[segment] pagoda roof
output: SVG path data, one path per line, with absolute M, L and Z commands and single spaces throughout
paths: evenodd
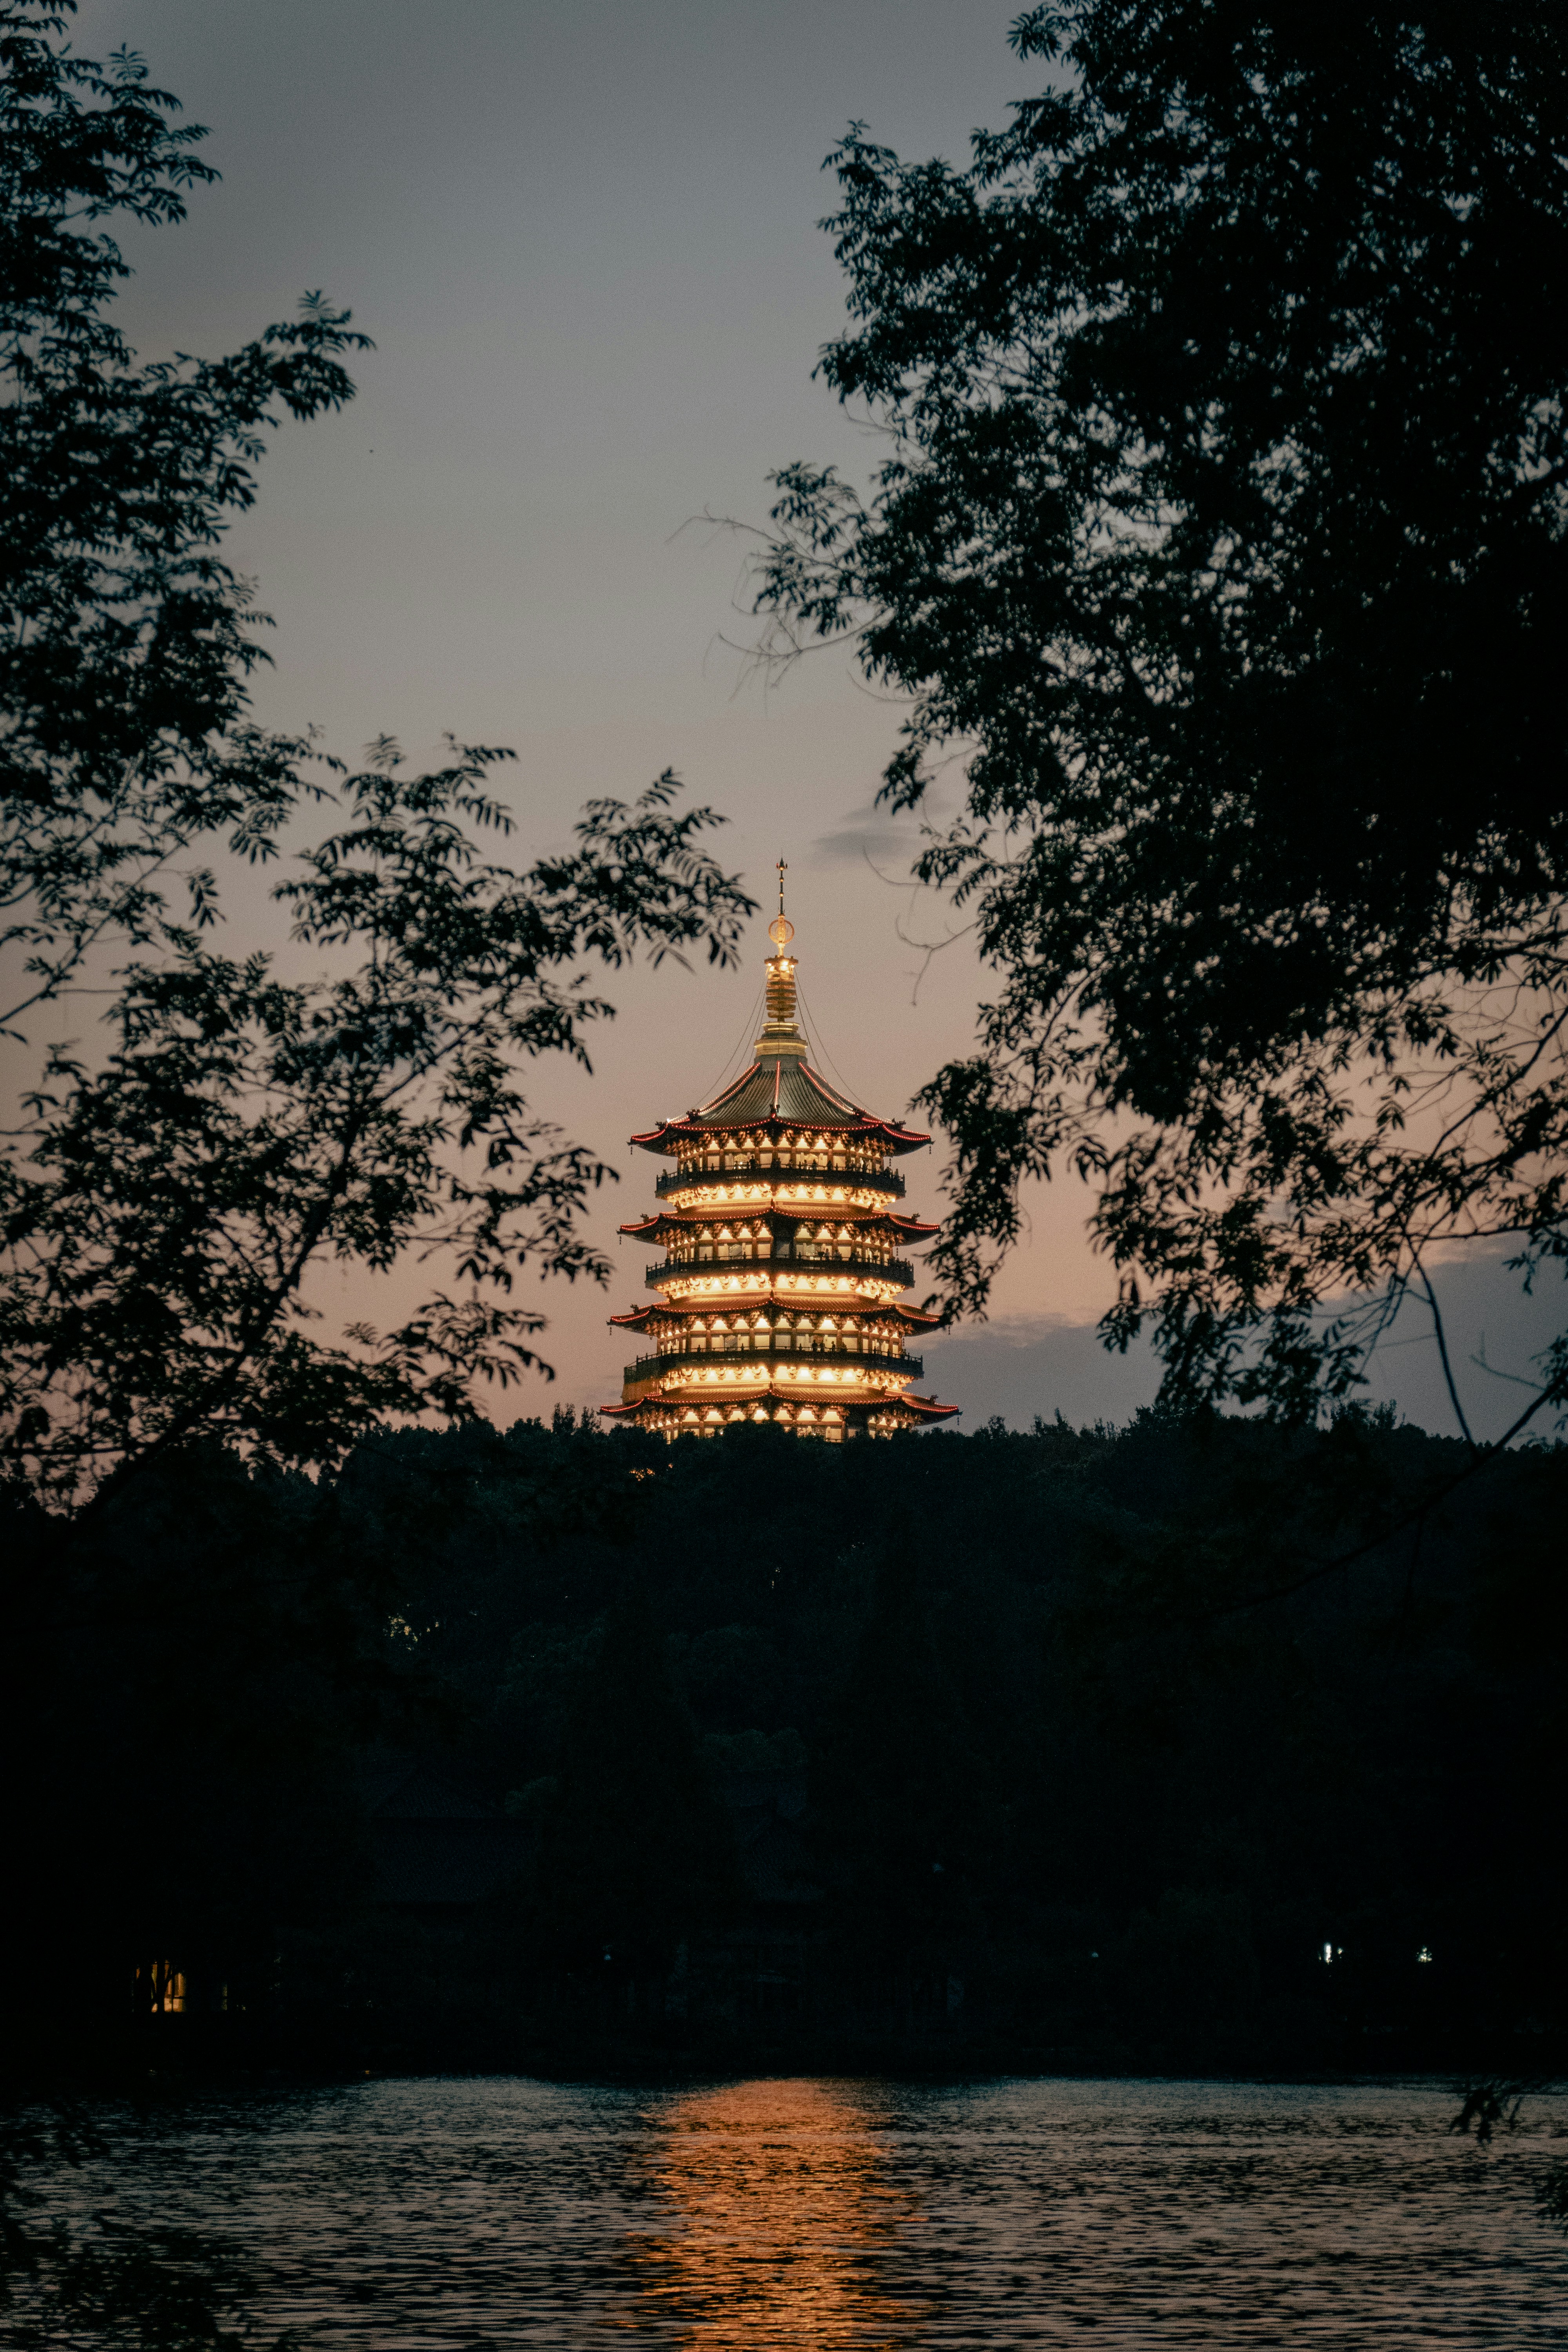
M 748 1312 L 770 1305 L 784 1306 L 784 1311 L 796 1311 L 785 1302 L 753 1297 L 750 1307 L 742 1301 L 729 1302 L 702 1298 L 668 1302 L 657 1299 L 622 1314 L 608 1317 L 609 1326 L 643 1332 L 654 1317 L 686 1316 L 691 1318 L 714 1313 Z M 940 1324 L 941 1316 L 894 1299 L 834 1307 L 834 1313 L 860 1313 L 899 1318 L 913 1328 L 929 1329 Z
M 669 1152 L 684 1139 L 698 1138 L 711 1130 L 759 1127 L 830 1129 L 847 1134 L 880 1135 L 896 1154 L 928 1145 L 931 1138 L 868 1113 L 831 1087 L 799 1055 L 763 1055 L 733 1082 L 709 1103 L 630 1139 L 634 1144 L 655 1152 Z
M 942 1403 L 934 1398 L 921 1398 L 901 1391 L 889 1395 L 880 1402 L 882 1405 L 912 1412 L 921 1421 L 937 1422 L 955 1417 L 962 1408 Z M 660 1400 L 645 1398 L 630 1403 L 605 1404 L 595 1409 L 604 1417 L 633 1419 L 650 1402 L 658 1403 Z M 749 1407 L 768 1400 L 796 1402 L 800 1401 L 794 1393 L 771 1387 L 749 1392 L 743 1401 Z
M 894 1223 L 906 1241 L 934 1233 L 938 1228 L 889 1218 L 885 1210 L 855 1203 L 821 1202 L 778 1207 L 765 1202 L 742 1202 L 706 1205 L 695 1213 L 704 1223 L 756 1223 L 774 1217 L 789 1223 L 826 1222 L 834 1218 L 869 1228 Z M 618 1225 L 619 1234 L 657 1246 L 673 1235 L 689 1234 L 695 1221 L 693 1213 L 662 1207 L 645 1218 Z
M 708 1105 L 688 1116 L 697 1126 L 750 1124 L 758 1119 L 779 1119 L 815 1126 L 864 1124 L 869 1116 L 827 1084 L 801 1057 L 778 1055 L 760 1058 Z

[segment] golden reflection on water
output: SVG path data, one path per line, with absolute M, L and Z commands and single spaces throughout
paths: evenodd
M 664 2341 L 710 2352 L 720 2347 L 856 2345 L 858 2352 L 902 2352 L 923 2309 L 881 2284 L 885 2258 L 910 2206 L 889 2180 L 864 2093 L 807 2079 L 752 2082 L 682 2097 L 662 2111 L 648 2159 L 654 2186 L 670 2216 L 669 2226 L 637 2241 L 642 2315 Z

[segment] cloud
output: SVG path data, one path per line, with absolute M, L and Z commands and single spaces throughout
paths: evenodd
M 1037 1412 L 1048 1420 L 1058 1408 L 1076 1427 L 1103 1420 L 1121 1425 L 1156 1395 L 1160 1367 L 1148 1343 L 1134 1345 L 1125 1356 L 1106 1351 L 1096 1326 L 1041 1315 L 961 1328 L 920 1345 L 925 1370 L 916 1388 L 963 1408 L 962 1429 L 973 1430 L 995 1414 L 1025 1430 Z M 1533 1292 L 1526 1295 L 1500 1246 L 1435 1266 L 1433 1276 L 1458 1387 L 1470 1428 L 1481 1444 L 1499 1440 L 1529 1398 L 1529 1384 L 1542 1378 L 1542 1357 L 1568 1320 L 1568 1288 L 1552 1266 L 1543 1269 Z M 1400 1417 L 1441 1435 L 1458 1432 L 1426 1305 L 1412 1294 L 1366 1365 L 1367 1383 L 1358 1393 L 1368 1405 L 1392 1402 Z M 1559 1429 L 1556 1414 L 1543 1411 L 1534 1425 L 1535 1434 L 1550 1440 Z
M 1073 1425 L 1127 1422 L 1140 1406 L 1152 1403 L 1159 1384 L 1159 1369 L 1148 1346 L 1132 1349 L 1125 1357 L 1106 1351 L 1094 1325 L 1075 1325 L 1058 1316 L 1014 1319 L 957 1331 L 920 1346 L 926 1373 L 916 1388 L 963 1408 L 962 1428 L 972 1431 L 997 1414 L 1014 1427 L 1027 1429 L 1036 1414 L 1049 1420 L 1059 1408 Z
M 842 826 L 814 840 L 812 847 L 816 863 L 846 864 L 864 861 L 900 882 L 907 878 L 910 867 L 921 846 L 921 834 L 917 826 L 894 823 L 872 803 L 848 813 Z

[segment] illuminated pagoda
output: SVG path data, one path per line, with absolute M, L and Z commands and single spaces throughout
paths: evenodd
M 625 1369 L 624 1402 L 600 1410 L 668 1437 L 713 1434 L 731 1423 L 765 1420 L 834 1442 L 859 1434 L 882 1435 L 951 1418 L 958 1409 L 910 1391 L 923 1367 L 908 1341 L 939 1319 L 902 1301 L 915 1279 L 908 1253 L 927 1244 L 939 1227 L 898 1213 L 906 1185 L 889 1163 L 931 1139 L 869 1114 L 830 1087 L 811 1067 L 796 1019 L 796 960 L 787 952 L 795 929 L 783 914 L 782 861 L 779 916 L 768 931 L 775 950 L 766 962 L 765 1022 L 751 1066 L 711 1101 L 630 1140 L 674 1163 L 657 1180 L 655 1213 L 619 1230 L 663 1252 L 645 1278 L 658 1300 L 611 1321 L 644 1338 L 648 1350 Z

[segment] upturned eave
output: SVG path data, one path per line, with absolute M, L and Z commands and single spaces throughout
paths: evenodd
M 895 1157 L 927 1146 L 931 1138 L 869 1113 L 840 1095 L 806 1064 L 756 1062 L 710 1105 L 693 1108 L 684 1117 L 660 1121 L 654 1129 L 632 1135 L 630 1144 L 657 1155 L 672 1156 L 685 1144 L 713 1141 L 721 1132 L 764 1132 L 774 1144 L 786 1130 L 825 1129 L 845 1139 L 879 1137 Z M 799 1093 L 808 1085 L 811 1098 L 792 1103 L 784 1099 L 786 1092 Z

